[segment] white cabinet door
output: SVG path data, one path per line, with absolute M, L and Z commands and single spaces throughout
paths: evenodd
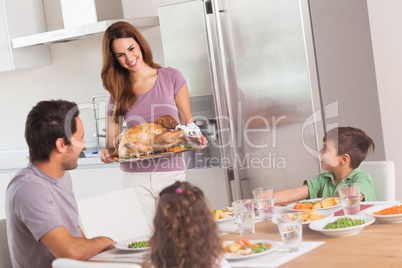
M 0 173 L 0 219 L 6 218 L 5 209 L 5 202 L 6 190 L 8 185 L 12 178 L 10 173 Z
M 212 168 L 200 169 L 194 168 L 196 169 L 186 169 L 186 180 L 192 184 L 198 187 L 203 191 L 206 198 L 210 206 L 215 209 L 224 207 L 229 206 L 228 194 L 226 189 L 225 174 L 224 175 L 225 170 L 221 168 Z
M 74 170 L 69 171 L 73 181 L 73 189 L 77 200 L 91 196 L 115 190 L 122 188 L 122 178 L 120 169 L 117 165 L 117 167 L 107 167 L 95 168 L 83 169 L 79 168 Z
M 11 39 L 22 36 L 30 35 L 46 31 L 46 25 L 43 7 L 42 0 L 0 0 L 0 71 L 6 71 L 50 64 L 51 60 L 50 51 L 47 45 L 13 49 L 11 45 Z

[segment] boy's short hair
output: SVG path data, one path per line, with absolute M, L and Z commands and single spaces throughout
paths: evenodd
M 360 129 L 351 127 L 338 127 L 328 131 L 324 136 L 323 141 L 325 142 L 329 139 L 334 141 L 338 157 L 339 155 L 348 154 L 350 157 L 350 165 L 353 169 L 358 168 L 360 164 L 366 157 L 370 148 L 373 153 L 375 146 L 373 141 L 365 132 Z

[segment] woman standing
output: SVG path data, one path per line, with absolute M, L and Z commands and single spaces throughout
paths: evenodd
M 144 122 L 154 122 L 159 116 L 170 115 L 178 121 L 187 124 L 193 122 L 189 98 L 189 94 L 186 81 L 180 71 L 172 68 L 164 68 L 153 62 L 152 52 L 148 43 L 136 28 L 127 22 L 120 21 L 113 24 L 105 31 L 102 44 L 103 62 L 101 76 L 104 88 L 110 93 L 107 111 L 107 126 L 105 148 L 100 150 L 99 155 L 103 163 L 111 163 L 107 159 L 113 149 L 113 139 L 120 134 L 123 120 L 125 120 L 128 128 Z M 160 191 L 177 180 L 185 181 L 185 168 L 181 153 L 151 160 L 146 160 L 121 163 L 120 167 L 123 172 L 123 186 L 135 188 L 141 202 L 146 218 L 151 226 L 155 211 L 156 200 Z M 208 141 L 202 136 L 197 141 L 205 147 Z

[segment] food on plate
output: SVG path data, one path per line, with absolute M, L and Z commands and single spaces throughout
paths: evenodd
M 325 215 L 321 215 L 317 214 L 316 210 L 314 209 L 310 209 L 312 210 L 304 211 L 302 213 L 302 221 L 305 222 L 309 222 L 317 220 L 322 219 L 326 216 Z
M 215 221 L 216 220 L 222 219 L 233 218 L 234 216 L 234 214 L 232 213 L 230 213 L 229 209 L 225 208 L 226 209 L 215 209 L 211 208 L 210 210 L 213 215 Z
M 229 245 L 222 241 L 222 245 L 225 253 L 225 257 L 229 257 L 253 254 L 271 249 L 273 246 L 272 244 L 264 243 L 257 243 L 251 244 L 249 240 L 245 239 L 241 239 L 241 240 L 233 242 L 233 243 Z
M 397 205 L 387 208 L 374 212 L 372 213 L 375 215 L 389 215 L 402 214 L 402 205 L 398 206 L 399 205 Z
M 133 242 L 129 244 L 128 243 L 128 248 L 142 248 L 149 247 L 149 241 L 137 241 Z
M 323 200 L 314 202 L 308 201 L 303 202 L 299 202 L 295 204 L 294 209 L 300 210 L 304 210 L 315 209 L 324 208 L 334 206 L 339 204 L 337 198 L 326 198 Z
M 174 151 L 181 150 L 185 148 L 177 145 L 186 145 L 186 137 L 184 129 L 175 130 L 176 127 L 179 126 L 178 122 L 172 117 L 168 115 L 157 118 L 153 123 L 141 123 L 135 126 L 125 130 L 118 136 L 114 139 L 113 143 L 116 151 L 115 151 L 114 156 L 121 158 L 125 158 L 147 156 L 155 152 L 167 150 L 170 148 Z M 181 149 L 174 149 L 174 147 L 179 148 Z
M 307 203 L 308 202 L 304 203 L 296 203 L 294 207 L 294 209 L 301 210 L 307 210 L 312 209 L 313 205 L 312 203 Z
M 344 218 L 339 218 L 335 221 L 327 224 L 327 225 L 324 226 L 324 229 L 335 229 L 351 227 L 360 225 L 365 224 L 365 221 L 362 219 L 352 219 L 348 217 L 342 217 Z

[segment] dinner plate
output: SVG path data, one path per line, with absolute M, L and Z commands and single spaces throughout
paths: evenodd
M 390 223 L 395 223 L 402 222 L 402 214 L 388 215 L 376 215 L 372 213 L 375 212 L 379 211 L 383 209 L 389 208 L 396 205 L 401 205 L 401 203 L 389 203 L 389 204 L 374 206 L 369 208 L 363 211 L 368 215 L 376 218 L 376 220 L 378 220 Z
M 271 240 L 250 240 L 248 241 L 252 244 L 258 243 L 271 244 L 274 246 L 271 249 L 264 251 L 256 253 L 245 255 L 241 255 L 237 256 L 233 255 L 228 255 L 228 253 L 225 253 L 224 258 L 228 260 L 237 260 L 256 257 L 275 251 L 279 248 L 278 243 L 277 241 Z M 225 241 L 226 244 L 229 245 L 235 242 L 236 241 Z
M 323 220 L 331 217 L 334 216 L 334 213 L 330 211 L 326 210 L 322 210 L 324 211 L 318 211 L 317 213 L 318 215 L 322 215 L 326 216 L 324 218 L 313 221 L 306 222 L 302 222 L 302 225 L 306 226 L 312 223 L 321 221 Z
M 125 240 L 115 245 L 115 248 L 122 250 L 131 251 L 141 251 L 145 250 L 150 249 L 150 247 L 136 248 L 129 248 L 128 245 L 134 242 L 143 241 L 149 241 L 150 237 L 148 236 L 139 236 L 141 237 L 137 237 L 130 239 Z
M 302 210 L 294 209 L 294 207 L 296 203 L 307 202 L 312 202 L 321 201 L 324 199 L 322 198 L 318 198 L 314 199 L 300 200 L 292 203 L 286 206 L 288 210 L 295 211 L 300 211 Z M 341 206 L 339 198 L 338 200 L 339 204 L 337 205 L 332 206 L 324 208 L 316 208 L 315 210 L 319 211 L 333 209 Z
M 233 208 L 231 207 L 225 207 L 224 209 L 223 207 L 224 213 L 227 216 L 223 219 L 219 219 L 215 221 L 217 222 L 224 222 L 232 220 L 236 219 L 235 218 L 235 214 L 234 216 Z M 227 210 L 229 211 L 224 211 Z
M 228 221 L 236 219 L 235 218 L 234 214 L 229 214 L 225 213 L 226 217 L 227 218 L 221 219 L 216 220 L 216 222 L 224 222 Z
M 321 221 L 330 217 L 334 216 L 334 213 L 331 211 L 324 211 L 326 210 L 317 212 L 318 215 L 322 215 L 326 216 L 324 218 L 313 221 L 306 222 L 302 222 L 302 225 L 305 226 L 306 226 L 314 222 L 316 222 Z M 277 224 L 276 215 L 274 215 L 274 217 L 272 219 L 272 223 Z
M 333 237 L 341 237 L 355 235 L 357 234 L 367 226 L 375 222 L 375 218 L 371 216 L 363 214 L 362 214 L 357 215 L 337 216 L 330 217 L 316 222 L 312 222 L 309 226 L 309 228 L 313 230 L 318 231 L 328 236 Z M 345 218 L 343 217 L 348 217 L 354 219 L 361 219 L 365 221 L 365 224 L 345 228 L 333 229 L 324 229 L 324 228 L 327 224 L 335 221 L 340 218 Z
M 169 152 L 170 151 L 166 150 L 161 152 L 150 154 L 152 155 L 138 157 L 128 158 L 122 158 L 116 157 L 110 156 L 112 157 L 107 158 L 107 160 L 115 162 L 130 162 L 139 161 L 147 159 L 150 160 L 158 158 L 186 152 L 202 148 L 203 146 L 201 145 L 199 146 L 195 146 L 191 148 L 183 148 L 182 150 Z

